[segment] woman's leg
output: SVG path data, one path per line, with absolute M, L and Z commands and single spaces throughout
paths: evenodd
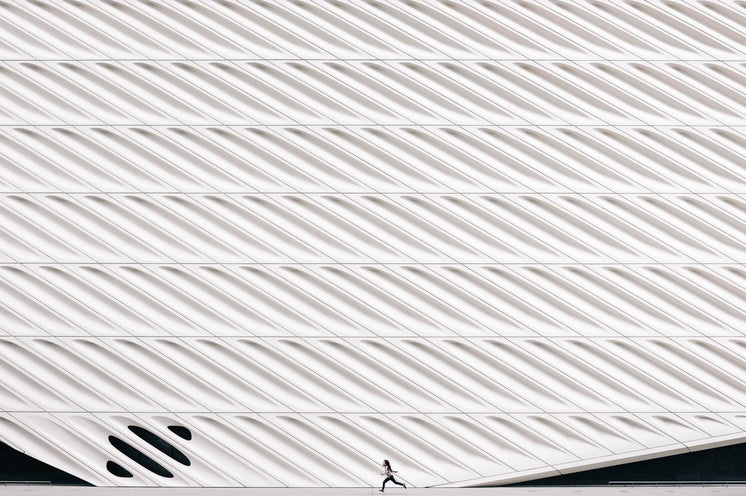
M 382 484 L 381 491 L 384 491 L 386 482 L 387 482 L 390 480 L 394 480 L 394 478 L 393 476 L 389 476 L 384 479 Z
M 405 486 L 405 484 L 397 481 L 394 477 L 395 476 L 391 476 L 390 479 L 396 484 L 401 486 Z

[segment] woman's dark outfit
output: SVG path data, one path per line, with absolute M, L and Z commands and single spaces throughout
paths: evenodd
M 385 487 L 385 485 L 388 481 L 392 481 L 394 483 L 398 485 L 403 486 L 406 488 L 405 484 L 397 481 L 394 477 L 393 473 L 395 472 L 389 467 L 385 467 L 383 473 L 382 471 L 382 475 L 386 475 L 386 477 L 383 481 L 382 486 L 380 491 L 383 492 Z

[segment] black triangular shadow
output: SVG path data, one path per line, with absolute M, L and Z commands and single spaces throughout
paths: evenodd
M 70 485 L 91 486 L 91 484 L 77 477 L 38 460 L 19 451 L 0 441 L 0 481 L 17 482 L 23 481 L 33 483 L 59 485 Z
M 613 483 L 631 482 L 638 483 L 669 482 L 733 482 L 746 481 L 746 443 L 698 451 L 665 457 L 602 468 L 518 483 L 510 486 L 561 486 L 606 485 Z

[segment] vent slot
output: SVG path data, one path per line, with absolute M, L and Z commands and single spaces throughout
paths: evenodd
M 134 475 L 120 465 L 112 461 L 107 461 L 106 467 L 109 472 L 115 476 L 125 478 L 130 478 Z
M 178 436 L 186 440 L 192 440 L 192 435 L 191 431 L 187 428 L 182 426 L 178 426 L 174 425 L 175 426 L 168 426 L 168 429 Z
M 183 465 L 189 466 L 191 463 L 189 459 L 179 450 L 168 442 L 155 434 L 139 426 L 127 426 L 133 433 L 152 446 Z
M 162 477 L 169 478 L 173 478 L 173 476 L 168 470 L 146 455 L 127 443 L 113 436 L 109 436 L 108 440 L 115 448 L 128 457 L 148 470 Z

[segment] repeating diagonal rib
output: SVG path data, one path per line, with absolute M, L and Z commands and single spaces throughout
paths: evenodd
M 500 484 L 746 440 L 746 312 L 746 167 L 746 40 L 743 2 L 618 0 L 612 1 L 259 1 L 21 0 L 0 3 L 0 345 L 0 440 L 94 484 L 198 486 L 361 486 L 379 483 L 376 466 L 388 457 L 413 486 Z M 188 466 L 136 435 L 138 428 L 154 433 L 191 461 Z M 160 466 L 159 473 L 125 455 L 122 442 Z M 119 466 L 129 478 L 107 469 L 107 461 Z M 189 428 L 190 440 L 180 436 L 173 427 Z

